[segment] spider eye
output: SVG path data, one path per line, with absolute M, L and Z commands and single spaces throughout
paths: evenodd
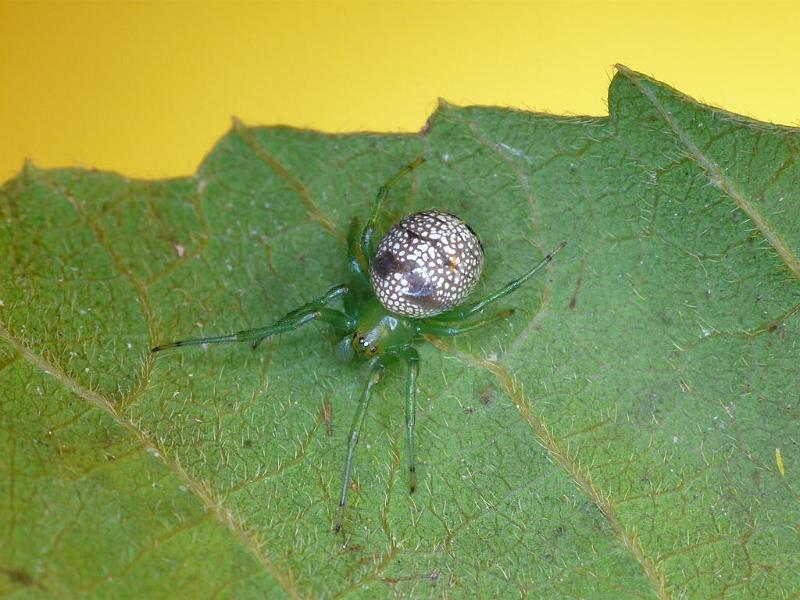
M 370 348 L 370 353 L 375 354 L 377 352 L 377 348 L 373 346 L 373 347 Z

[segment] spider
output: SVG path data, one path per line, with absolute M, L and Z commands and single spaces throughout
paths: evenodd
M 314 320 L 328 324 L 340 340 L 335 346 L 336 359 L 345 363 L 357 356 L 368 360 L 369 370 L 349 432 L 337 513 L 334 530 L 341 530 L 350 482 L 355 448 L 359 439 L 373 390 L 390 364 L 401 361 L 406 364 L 405 410 L 410 494 L 416 489 L 416 467 L 414 446 L 416 387 L 420 359 L 414 345 L 423 335 L 449 337 L 467 333 L 509 316 L 514 310 L 506 310 L 490 316 L 484 316 L 487 307 L 516 290 L 549 262 L 566 245 L 564 241 L 536 265 L 498 290 L 475 302 L 461 304 L 474 288 L 483 269 L 484 253 L 482 244 L 471 227 L 454 215 L 434 210 L 428 210 L 405 216 L 385 236 L 376 247 L 374 240 L 378 215 L 391 189 L 400 179 L 423 163 L 422 157 L 402 169 L 380 188 L 372 204 L 369 218 L 360 233 L 357 219 L 352 220 L 347 237 L 347 256 L 351 283 L 334 286 L 321 296 L 288 313 L 270 325 L 226 335 L 179 340 L 152 348 L 152 352 L 191 345 L 249 342 L 254 350 L 266 338 L 294 330 Z M 340 298 L 344 310 L 335 310 L 326 306 Z

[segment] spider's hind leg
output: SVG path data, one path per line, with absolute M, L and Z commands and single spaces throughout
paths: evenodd
M 434 321 L 438 317 L 433 317 L 428 320 L 422 321 L 416 326 L 420 333 L 443 337 L 452 337 L 468 333 L 500 320 L 506 319 L 514 314 L 514 309 L 505 309 L 493 315 L 474 320 L 465 324 L 456 324 L 451 320 L 446 319 L 441 322 Z
M 476 302 L 456 307 L 445 312 L 435 316 L 435 318 L 444 321 L 454 321 L 461 320 L 480 313 L 490 304 L 514 292 L 525 283 L 536 273 L 548 264 L 555 256 L 559 252 L 565 247 L 566 243 L 565 241 L 559 244 L 552 252 L 547 255 L 538 263 L 518 278 L 511 281 L 501 288 L 493 293 Z

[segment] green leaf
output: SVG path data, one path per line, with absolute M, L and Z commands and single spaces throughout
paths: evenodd
M 609 93 L 610 117 L 558 117 L 497 108 L 440 106 L 421 135 L 329 135 L 293 129 L 232 127 L 192 178 L 135 182 L 120 175 L 73 169 L 42 171 L 29 164 L 0 194 L 0 594 L 57 597 L 406 597 L 781 598 L 800 590 L 800 429 L 800 200 L 800 133 L 703 106 L 663 85 L 620 66 Z M 418 155 L 429 160 L 393 190 L 383 225 L 411 210 L 434 207 L 462 215 L 483 237 L 488 261 L 479 293 L 494 290 L 565 239 L 569 244 L 544 273 L 501 304 L 518 308 L 509 320 L 458 340 L 423 344 L 417 428 L 418 490 L 408 495 L 401 369 L 392 370 L 373 401 L 356 459 L 355 477 L 342 536 L 332 533 L 347 430 L 365 374 L 364 364 L 337 365 L 328 331 L 314 324 L 251 351 L 245 344 L 149 354 L 155 343 L 263 325 L 347 278 L 343 236 L 350 219 L 366 215 L 378 186 Z

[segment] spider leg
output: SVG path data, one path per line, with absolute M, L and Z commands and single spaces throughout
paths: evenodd
M 437 322 L 433 320 L 423 321 L 417 324 L 417 329 L 419 333 L 428 334 L 441 337 L 452 337 L 471 332 L 475 330 L 500 320 L 506 319 L 514 313 L 514 309 L 506 309 L 494 315 L 482 318 L 473 322 L 462 325 L 453 324 L 448 322 Z
M 387 197 L 390 189 L 404 176 L 425 162 L 424 158 L 420 157 L 410 164 L 401 169 L 396 175 L 380 188 L 373 203 L 369 219 L 366 223 L 361 235 L 360 244 L 363 255 L 368 265 L 371 264 L 375 250 L 373 238 L 380 209 Z
M 454 308 L 438 315 L 434 318 L 444 321 L 460 320 L 482 312 L 488 305 L 502 298 L 515 291 L 525 283 L 536 273 L 549 263 L 554 257 L 559 252 L 564 248 L 567 242 L 561 242 L 555 249 L 537 264 L 518 278 L 511 281 L 498 290 L 477 302 Z
M 359 223 L 356 217 L 351 222 L 348 230 L 347 241 L 347 253 L 348 265 L 352 274 L 355 276 L 356 280 L 362 284 L 368 289 L 370 288 L 370 282 L 368 274 L 365 270 L 359 257 Z
M 323 307 L 337 298 L 349 293 L 349 288 L 343 284 L 332 288 L 322 296 L 288 313 L 272 324 L 267 326 L 225 335 L 180 340 L 154 347 L 151 351 L 156 352 L 173 348 L 191 345 L 228 343 L 250 341 L 254 349 L 266 338 L 281 333 L 293 330 L 313 320 L 318 319 L 331 325 L 339 332 L 345 332 L 353 327 L 352 320 L 340 311 Z
M 416 411 L 416 381 L 419 369 L 419 355 L 415 348 L 411 346 L 401 352 L 401 354 L 405 359 L 408 369 L 406 383 L 405 406 L 406 427 L 408 446 L 409 476 L 409 489 L 410 493 L 414 493 L 417 481 L 416 472 L 414 436 Z
M 348 445 L 342 479 L 342 486 L 335 525 L 336 533 L 341 529 L 346 501 L 349 489 L 354 451 L 359 438 L 370 399 L 373 387 L 382 379 L 386 364 L 383 357 L 378 357 L 372 364 L 369 374 L 367 379 L 357 408 L 352 423 L 348 437 Z

